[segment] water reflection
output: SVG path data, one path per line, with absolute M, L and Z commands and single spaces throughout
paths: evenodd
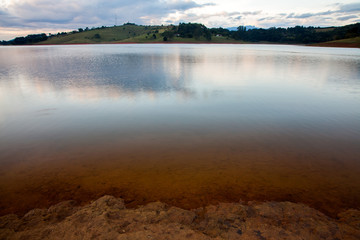
M 62 141 L 74 138 L 101 134 L 105 131 L 108 138 L 117 138 L 120 133 L 128 132 L 136 136 L 141 136 L 150 129 L 158 129 L 151 134 L 158 136 L 163 135 L 172 140 L 173 133 L 179 133 L 185 129 L 200 133 L 211 138 L 230 133 L 235 137 L 252 135 L 257 136 L 262 132 L 270 132 L 284 137 L 295 130 L 313 138 L 320 135 L 331 137 L 335 132 L 337 138 L 358 138 L 360 113 L 358 109 L 360 96 L 360 62 L 357 50 L 326 49 L 282 46 L 182 45 L 106 45 L 102 46 L 77 46 L 25 47 L 1 48 L 0 62 L 1 134 L 3 143 L 16 136 L 22 136 L 23 141 L 32 141 L 56 134 L 62 137 Z M 37 114 L 44 109 L 58 109 L 52 114 Z M 99 127 L 99 122 L 106 122 L 105 126 Z M 40 119 L 33 116 L 47 116 Z
M 301 201 L 329 212 L 334 209 L 358 206 L 360 201 L 360 179 L 358 175 L 360 154 L 360 56 L 359 49 L 335 49 L 288 46 L 242 45 L 90 45 L 84 46 L 0 47 L 0 185 L 0 210 L 8 213 L 13 200 L 27 198 L 28 207 L 42 206 L 72 197 L 81 202 L 105 193 L 124 196 L 134 205 L 159 199 L 179 206 L 196 207 L 217 200 L 229 200 L 244 199 Z M 24 212 L 24 207 L 20 202 L 18 208 Z
M 49 58 L 40 55 L 35 57 L 28 62 L 21 62 L 17 69 L 12 68 L 13 64 L 19 65 L 19 63 L 11 63 L 3 68 L 1 74 L 4 87 L 8 88 L 17 89 L 23 91 L 27 88 L 36 88 L 28 90 L 31 92 L 36 89 L 38 94 L 53 92 L 69 91 L 79 97 L 106 96 L 120 96 L 124 94 L 132 95 L 140 92 L 151 94 L 165 92 L 184 92 L 184 95 L 189 96 L 188 91 L 185 87 L 186 74 L 190 74 L 190 69 L 180 65 L 180 56 L 169 56 L 147 55 L 143 56 L 131 54 L 117 54 L 102 56 L 90 56 L 87 58 L 75 56 L 70 58 L 63 56 L 56 56 Z
M 54 47 L 37 47 L 1 48 L 0 63 L 2 67 L 0 73 L 0 81 L 2 88 L 25 91 L 32 87 L 37 89 L 39 94 L 43 92 L 57 92 L 69 90 L 74 94 L 78 93 L 79 97 L 85 93 L 80 88 L 87 88 L 85 96 L 106 96 L 105 91 L 109 91 L 109 96 L 120 96 L 126 92 L 129 94 L 149 92 L 151 94 L 165 92 L 184 92 L 193 91 L 193 94 L 204 88 L 210 89 L 255 84 L 263 85 L 264 83 L 281 85 L 298 83 L 302 87 L 329 85 L 338 83 L 344 91 L 346 86 L 357 92 L 359 88 L 359 55 L 353 52 L 350 56 L 342 54 L 328 54 L 333 50 L 323 50 L 315 49 L 313 54 L 298 52 L 288 52 L 283 49 L 274 47 L 266 50 L 262 49 L 230 46 L 203 47 L 189 46 L 185 47 L 175 46 L 164 47 L 152 46 L 108 46 L 96 47 L 82 46 Z M 317 55 L 315 51 L 320 51 L 321 56 Z M 186 92 L 186 96 L 192 95 Z

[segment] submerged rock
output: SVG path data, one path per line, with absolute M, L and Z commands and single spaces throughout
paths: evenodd
M 205 239 L 257 239 L 261 240 L 270 239 L 360 239 L 360 210 L 348 210 L 339 214 L 339 219 L 333 219 L 305 205 L 286 202 L 251 203 L 247 205 L 240 203 L 223 203 L 189 211 L 174 207 L 158 202 L 153 203 L 134 209 L 126 209 L 123 200 L 110 196 L 105 196 L 83 207 L 76 206 L 73 201 L 62 202 L 47 209 L 33 209 L 21 218 L 13 214 L 0 217 L 0 239 L 125 239 Z

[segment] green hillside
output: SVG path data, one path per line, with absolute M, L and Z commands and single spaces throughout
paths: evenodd
M 38 42 L 35 44 L 86 44 L 109 43 L 113 43 L 132 42 L 136 43 L 171 42 L 194 43 L 210 42 L 215 43 L 237 43 L 242 42 L 236 40 L 229 36 L 217 36 L 214 33 L 212 37 L 210 31 L 204 26 L 200 24 L 184 24 L 186 33 L 193 31 L 201 32 L 192 36 L 188 36 L 177 34 L 178 27 L 170 26 L 145 26 L 130 24 L 125 24 L 121 26 L 104 27 L 93 29 L 88 29 L 79 31 L 75 31 L 67 33 L 59 33 L 55 35 L 51 35 L 47 40 Z M 210 39 L 206 37 L 205 33 L 210 34 Z M 188 27 L 193 27 L 193 29 L 188 29 Z M 172 33 L 170 37 L 167 33 Z M 165 41 L 164 36 L 167 36 Z
M 157 26 L 141 26 L 129 24 L 127 24 L 120 26 L 108 27 L 104 27 L 91 30 L 85 30 L 78 32 L 79 31 L 63 34 L 53 35 L 46 40 L 38 43 L 39 44 L 61 44 L 98 43 L 105 43 L 122 42 L 124 41 L 129 42 L 133 41 L 135 42 L 158 41 L 162 40 L 160 34 L 165 31 L 167 27 Z M 156 38 L 153 37 L 155 33 Z
M 359 48 L 360 28 L 360 23 L 337 27 L 319 28 L 321 27 L 308 27 L 298 26 L 286 28 L 252 29 L 247 30 L 245 26 L 239 26 L 237 31 L 232 31 L 222 28 L 208 28 L 204 25 L 199 23 L 181 23 L 176 26 L 172 25 L 166 26 L 150 26 L 136 25 L 132 23 L 127 23 L 120 26 L 79 29 L 73 31 L 46 35 L 45 33 L 39 34 L 32 34 L 25 37 L 18 37 L 9 41 L 1 41 L 0 45 L 62 44 L 89 44 L 130 42 L 137 43 L 171 42 L 175 43 L 179 42 L 184 43 L 266 43 L 289 44 L 296 44 L 322 46 L 349 47 L 355 47 Z

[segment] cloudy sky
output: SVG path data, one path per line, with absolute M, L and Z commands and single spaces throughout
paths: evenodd
M 110 0 L 104 1 L 96 0 L 0 0 L 0 40 L 7 40 L 32 33 L 54 33 L 76 29 L 82 27 L 113 26 L 117 21 L 119 25 L 126 22 L 133 22 L 139 24 L 153 25 L 162 24 L 177 24 L 181 22 L 197 22 L 202 23 L 209 27 L 236 27 L 240 25 L 252 25 L 265 28 L 270 27 L 285 27 L 298 25 L 309 26 L 337 26 L 360 22 L 360 1 L 352 0 L 303 0 L 299 1 L 279 0 L 161 0 Z

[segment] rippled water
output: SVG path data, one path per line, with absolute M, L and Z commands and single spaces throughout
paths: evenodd
M 42 207 L 67 199 L 75 199 L 81 203 L 105 194 L 110 194 L 124 198 L 129 206 L 160 200 L 176 206 L 191 208 L 221 201 L 256 200 L 286 200 L 306 203 L 332 215 L 343 208 L 360 207 L 360 49 L 352 49 L 265 45 L 169 45 L 155 44 L 127 45 L 105 45 L 10 47 L 0 47 L 0 213 L 22 212 L 35 207 Z

